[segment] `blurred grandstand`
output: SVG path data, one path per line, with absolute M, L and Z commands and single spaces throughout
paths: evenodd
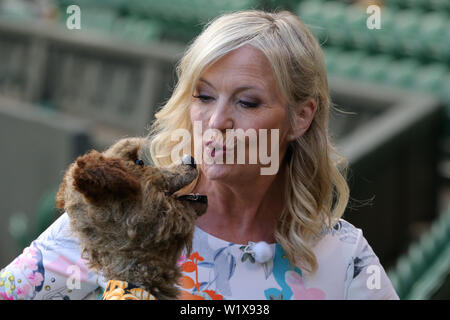
M 186 46 L 201 30 L 204 24 L 221 13 L 245 9 L 286 9 L 295 13 L 307 24 L 323 46 L 330 82 L 330 91 L 336 107 L 348 113 L 333 111 L 330 123 L 331 136 L 351 163 L 349 181 L 353 200 L 344 218 L 361 228 L 389 274 L 402 299 L 450 299 L 450 230 L 448 185 L 450 177 L 450 0 L 341 1 L 333 0 L 174 0 L 158 1 L 136 0 L 0 0 L 0 145 L 2 149 L 0 186 L 2 223 L 0 229 L 0 266 L 7 264 L 60 214 L 54 208 L 54 193 L 62 177 L 62 171 L 78 155 L 92 147 L 102 149 L 120 137 L 145 134 L 155 112 L 169 96 L 176 81 L 174 67 Z M 74 4 L 81 8 L 81 30 L 67 30 L 67 7 Z M 376 3 L 381 9 L 381 29 L 367 29 L 367 6 Z

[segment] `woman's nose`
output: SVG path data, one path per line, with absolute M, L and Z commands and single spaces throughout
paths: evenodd
M 232 129 L 234 126 L 234 120 L 231 112 L 230 107 L 225 101 L 222 102 L 218 101 L 209 119 L 209 128 L 221 130 L 222 131 L 228 129 Z

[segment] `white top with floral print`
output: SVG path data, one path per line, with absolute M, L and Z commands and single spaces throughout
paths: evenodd
M 195 230 L 192 254 L 180 257 L 179 264 L 183 272 L 180 284 L 183 299 L 374 299 L 399 299 L 377 257 L 363 236 L 361 231 L 343 219 L 331 230 L 327 232 L 313 249 L 319 266 L 315 274 L 311 275 L 297 267 L 291 268 L 285 253 L 279 244 L 269 244 L 273 256 L 265 263 L 256 263 L 252 249 L 252 244 L 235 244 L 215 237 L 198 228 Z M 34 241 L 10 264 L 0 271 L 0 299 L 100 299 L 106 284 L 105 279 L 88 269 L 82 258 L 78 240 L 71 235 L 68 215 L 65 213 Z

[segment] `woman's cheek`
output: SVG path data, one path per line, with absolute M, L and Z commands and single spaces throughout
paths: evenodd
M 196 120 L 197 118 L 197 109 L 195 103 L 192 103 L 190 107 L 190 117 L 192 122 Z
M 190 112 L 191 120 L 194 124 L 195 121 L 201 121 L 202 123 L 208 119 L 206 119 L 207 117 L 206 110 L 202 110 L 196 103 L 193 103 L 191 106 Z

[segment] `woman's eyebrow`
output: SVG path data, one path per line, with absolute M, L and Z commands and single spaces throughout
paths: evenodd
M 234 92 L 236 93 L 242 91 L 250 89 L 256 89 L 262 91 L 264 90 L 258 86 L 239 86 L 241 87 L 237 87 Z M 210 82 L 203 78 L 201 78 L 198 80 L 205 83 L 209 86 L 214 89 L 216 89 L 215 88 Z

